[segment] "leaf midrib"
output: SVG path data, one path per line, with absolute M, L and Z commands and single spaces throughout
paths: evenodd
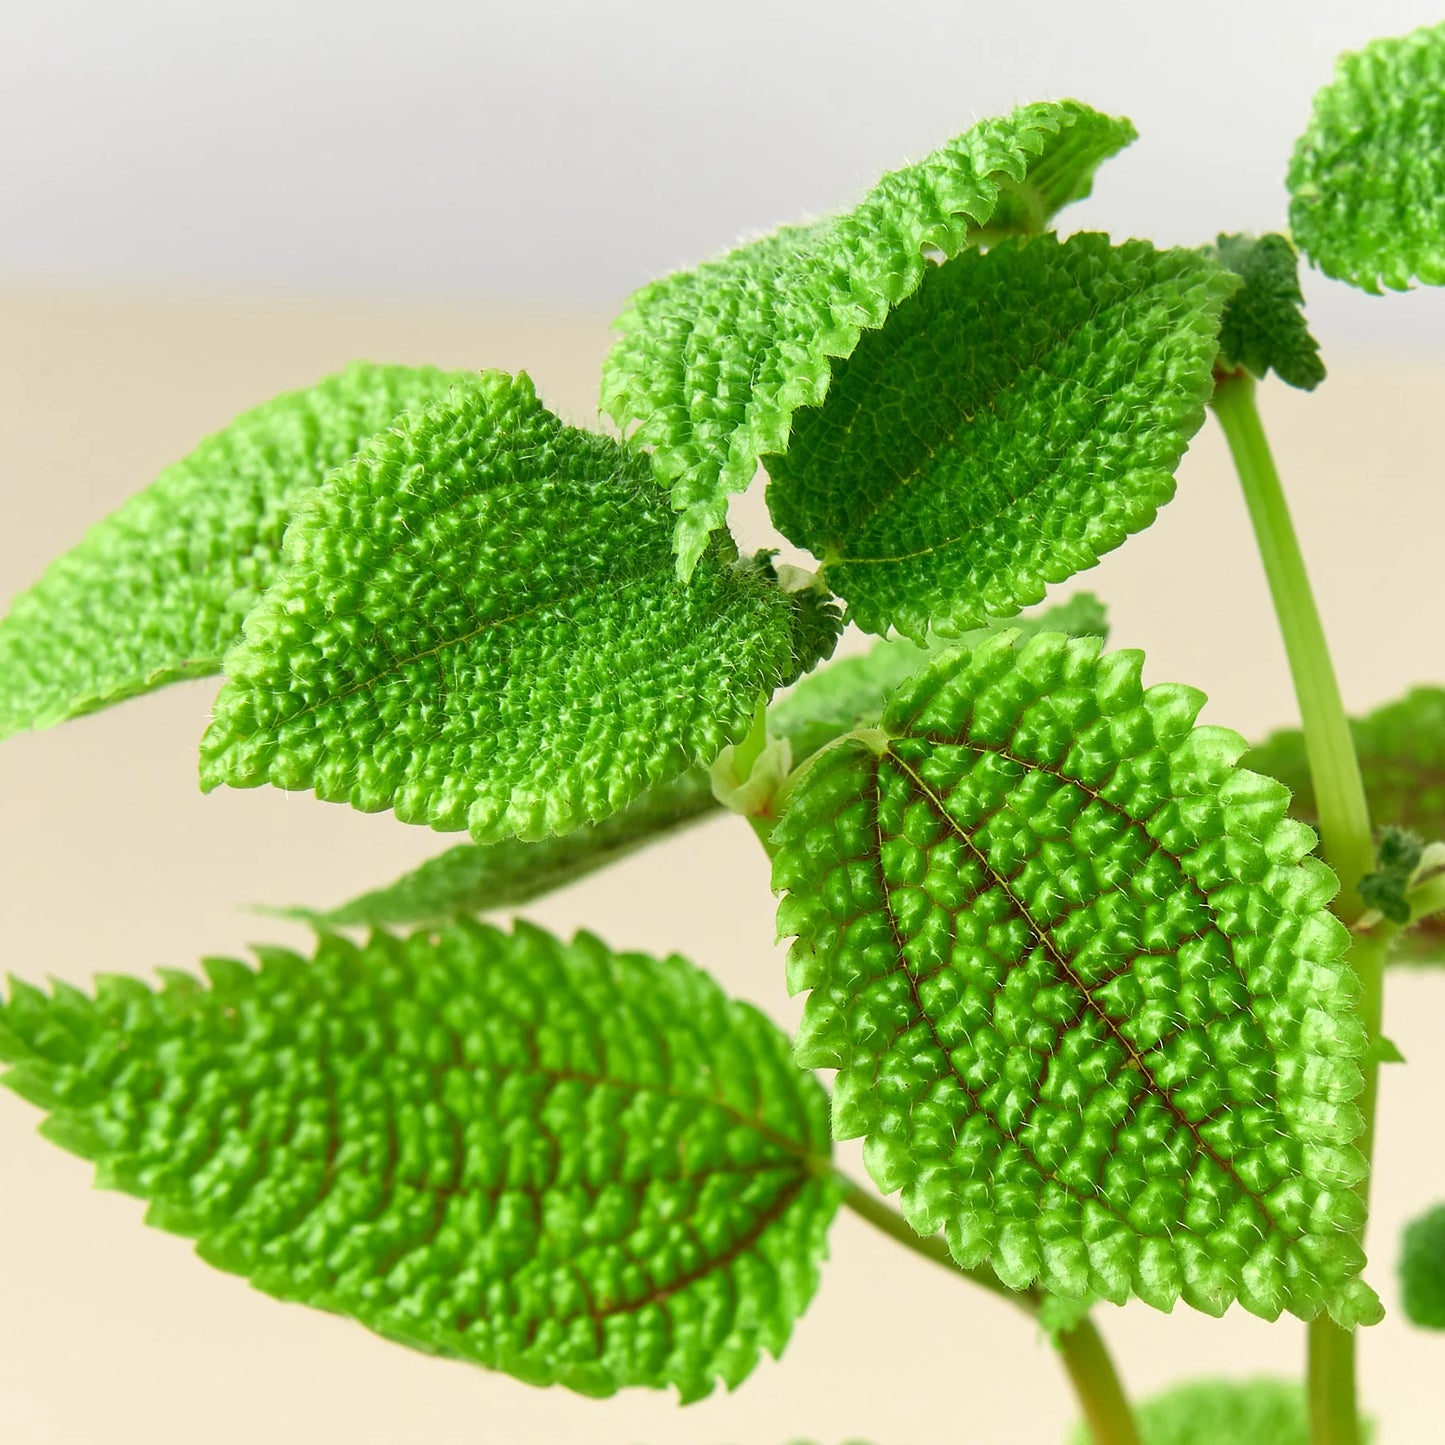
M 1085 327 L 1097 325 L 1103 316 L 1120 311 L 1124 305 L 1161 284 L 1152 277 L 1148 286 L 1130 293 L 1127 298 L 1096 309 L 1055 332 L 1014 368 L 1013 373 L 982 393 L 972 411 L 966 411 L 961 403 L 952 408 L 960 412 L 958 421 L 934 448 L 925 448 L 926 459 L 903 475 L 892 474 L 884 489 L 871 493 L 868 504 L 848 534 L 856 544 L 885 510 L 892 510 L 896 497 L 930 471 L 939 456 L 957 446 L 960 435 L 977 424 L 981 415 L 997 424 L 999 403 L 1042 368 L 1044 362 L 1068 345 Z M 960 544 L 981 527 L 996 525 L 999 519 L 1029 500 L 1062 470 L 1058 467 L 1040 471 L 1018 494 L 1004 498 L 958 535 L 942 537 L 915 551 L 893 555 L 859 555 L 846 552 L 848 541 L 836 536 L 827 542 L 829 562 L 845 567 L 895 564 L 918 559 Z
M 1233 1165 L 1204 1140 L 1197 1125 L 1182 1112 L 1167 1089 L 1161 1086 L 1149 1065 L 1106 1010 L 1094 999 L 1092 988 L 1083 983 L 1061 951 L 984 852 L 952 816 L 941 799 L 915 769 L 895 751 L 890 749 L 887 755 L 906 774 L 942 821 L 950 828 L 1009 899 L 1016 912 L 1052 960 L 1057 971 L 1066 978 L 1126 1053 L 1153 1095 L 1161 1101 L 1178 1123 L 1188 1131 L 1200 1153 L 1215 1163 L 1259 1210 L 1271 1227 L 1293 1243 L 1298 1237 L 1284 1231 L 1263 1198 L 1245 1183 Z M 952 745 L 969 748 L 981 754 L 1010 755 L 970 740 L 954 740 Z M 1232 960 L 1235 954 L 1230 939 L 1222 933 Z M 1151 846 L 1167 853 L 1157 841 L 1150 838 Z M 1033 766 L 1014 758 L 1025 767 Z

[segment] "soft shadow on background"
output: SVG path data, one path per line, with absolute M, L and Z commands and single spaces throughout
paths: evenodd
M 639 280 L 722 247 L 739 233 L 841 203 L 881 170 L 1014 101 L 1068 93 L 1133 116 L 1144 136 L 1064 223 L 1196 243 L 1219 229 L 1281 225 L 1287 149 L 1338 49 L 1439 18 L 1430 5 L 1037 6 L 1010 18 L 966 6 L 563 4 L 525 15 L 482 4 L 419 3 L 397 19 L 376 6 L 136 2 L 119 8 L 60 2 L 0 18 L 0 141 L 8 149 L 0 244 L 0 609 L 89 524 L 242 409 L 357 358 L 530 370 L 544 398 L 570 420 L 592 424 L 609 315 Z M 171 1441 L 471 1445 L 778 1445 L 797 1437 L 894 1445 L 1056 1445 L 1074 1412 L 1055 1358 L 1016 1312 L 842 1217 L 819 1295 L 780 1364 L 763 1366 L 739 1391 L 678 1411 L 669 1397 L 632 1392 L 602 1404 L 405 1352 L 344 1321 L 272 1301 L 195 1261 L 186 1242 L 142 1228 L 139 1202 L 90 1189 L 90 1168 L 35 1137 L 36 1111 L 0 1092 L 0 1437 L 9 1445 Z M 136 972 L 305 934 L 237 908 L 249 902 L 330 904 L 392 877 L 456 840 L 278 791 L 197 793 L 194 751 L 215 687 L 202 681 L 0 746 L 2 968 L 85 983 L 96 970 Z M 1372 300 L 1312 278 L 1308 291 L 1332 377 L 1314 398 L 1268 383 L 1260 392 L 1352 711 L 1364 711 L 1420 681 L 1445 681 L 1439 560 L 1445 503 L 1445 292 Z M 1179 495 L 1151 530 L 1059 590 L 1091 587 L 1110 605 L 1114 644 L 1147 650 L 1146 681 L 1187 680 L 1211 694 L 1205 718 L 1255 736 L 1294 720 L 1294 702 L 1244 511 L 1219 436 L 1207 426 L 1181 469 Z M 1401 1222 L 1445 1193 L 1439 1101 L 1445 1097 L 1445 972 L 1391 977 L 1385 1027 L 1410 1062 L 1384 1070 L 1370 1273 L 1392 1313 L 1361 1345 L 1364 1396 L 1384 1419 L 1383 1445 L 1437 1445 L 1445 1431 L 1438 1342 L 1399 1318 L 1393 1274 Z M 683 951 L 789 1025 L 765 862 L 747 827 L 722 819 L 526 911 L 556 931 L 588 926 L 619 947 Z M 1191 1374 L 1299 1373 L 1304 1328 L 1135 1308 L 1099 1311 L 1129 1388 L 1143 1394 Z M 750 496 L 733 517 L 744 541 L 766 541 L 765 513 Z

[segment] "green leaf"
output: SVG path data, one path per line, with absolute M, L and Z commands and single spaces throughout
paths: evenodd
M 1350 723 L 1375 824 L 1407 828 L 1431 838 L 1445 837 L 1445 687 L 1422 686 Z M 1279 779 L 1292 792 L 1291 813 L 1313 824 L 1318 816 L 1302 734 L 1295 728 L 1277 731 L 1252 750 L 1245 761 L 1248 767 Z
M 272 910 L 326 927 L 375 926 L 438 922 L 513 907 L 578 880 L 717 811 L 707 772 L 694 768 L 644 794 L 597 824 L 584 825 L 564 835 L 531 842 L 510 840 L 490 845 L 462 844 L 429 861 L 387 887 L 371 891 L 335 909 L 320 913 L 306 909 Z
M 926 269 L 925 252 L 953 256 L 988 233 L 1039 230 L 1056 210 L 1089 194 L 1095 168 L 1135 138 L 1133 126 L 1072 101 L 1027 105 L 1002 118 L 983 121 L 913 165 L 888 174 L 852 209 L 811 225 L 788 227 L 696 268 L 650 284 L 634 294 L 616 325 L 624 333 L 604 364 L 602 405 L 623 428 L 635 424 L 634 442 L 654 447 L 653 466 L 680 513 L 676 541 L 680 577 L 689 576 L 710 535 L 724 524 L 727 495 L 747 488 L 764 453 L 785 451 L 792 417 L 799 407 L 820 404 L 830 385 L 830 359 L 848 357 L 864 331 L 884 325 L 890 310 L 918 287 Z
M 798 779 L 775 835 L 780 934 L 797 936 L 789 957 L 790 988 L 809 991 L 796 1050 L 804 1066 L 837 1068 L 832 1118 L 836 1138 L 865 1136 L 865 1164 L 881 1191 L 901 1191 L 904 1217 L 925 1238 L 940 1230 L 961 1266 L 990 1265 L 1010 1288 L 1037 1283 L 1068 1299 L 1139 1297 L 1164 1310 L 1179 1300 L 1216 1314 L 1237 1299 L 1253 1313 L 1374 1322 L 1381 1310 L 1361 1280 L 1358 1095 L 1365 1038 L 1353 1007 L 1357 987 L 1344 957 L 1349 934 L 1327 909 L 1338 881 L 1311 853 L 1313 832 L 1285 816 L 1285 789 L 1233 765 L 1246 744 L 1229 730 L 1193 727 L 1203 694 L 1181 686 L 1140 687 L 1140 653 L 1099 654 L 1099 642 L 1043 633 L 1020 647 L 1006 634 L 939 659 L 898 692 L 877 729 L 822 753 Z
M 1296 1382 L 1261 1378 L 1245 1381 L 1201 1380 L 1179 1385 L 1140 1403 L 1135 1412 L 1142 1445 L 1311 1445 L 1305 1388 Z M 1093 1436 L 1083 1424 L 1075 1427 L 1074 1445 L 1093 1445 Z M 1363 1436 L 1367 1442 L 1373 1435 L 1373 1428 L 1367 1421 Z
M 1385 918 L 1397 924 L 1409 923 L 1412 906 L 1405 896 L 1424 849 L 1424 840 L 1409 831 L 1388 825 L 1382 830 L 1377 846 L 1376 869 L 1361 879 L 1357 890 L 1369 909 L 1377 910 Z
M 1379 1064 L 1403 1063 L 1407 1062 L 1403 1053 L 1395 1042 L 1383 1034 L 1377 1034 L 1370 1042 L 1367 1052 L 1367 1058 Z
M 929 628 L 953 635 L 1041 600 L 1047 586 L 1080 572 L 1148 523 L 1174 492 L 1173 473 L 1211 395 L 1221 310 L 1239 281 L 1196 250 L 1158 251 L 1143 241 L 1112 248 L 1106 236 L 1084 233 L 1061 242 L 1051 235 L 1006 242 L 931 269 L 916 293 L 897 308 L 885 329 L 865 336 L 847 362 L 838 365 L 824 404 L 798 414 L 786 454 L 768 457 L 770 509 L 777 528 L 822 561 L 822 581 L 849 602 L 850 617 L 868 632 L 892 628 L 920 641 Z
M 5 1082 L 52 1112 L 46 1133 L 97 1162 L 97 1183 L 150 1199 L 149 1223 L 195 1239 L 201 1257 L 275 1296 L 346 1314 L 392 1341 L 600 1396 L 629 1385 L 675 1386 L 687 1400 L 746 1377 L 764 1350 L 777 1354 L 812 1295 L 838 1193 L 829 1173 L 826 1094 L 789 1062 L 787 1038 L 752 1007 L 727 1000 L 709 977 L 682 959 L 615 953 L 585 934 L 568 945 L 523 924 L 511 936 L 471 923 L 402 939 L 378 934 L 363 948 L 325 937 L 313 960 L 268 949 L 257 972 L 229 960 L 207 962 L 210 986 L 174 972 L 157 993 L 130 979 L 98 979 L 95 1000 L 59 986 L 51 999 L 21 984 L 0 1007 L 5 1056 L 19 1060 Z
M 1402 1288 L 1402 1305 L 1407 1318 L 1419 1327 L 1445 1331 L 1445 1203 L 1436 1206 L 1410 1223 L 1404 1231 L 1399 1269 Z
M 1407 828 L 1429 838 L 1445 838 L 1445 687 L 1422 686 L 1350 723 L 1375 825 Z M 1295 729 L 1278 730 L 1251 751 L 1243 761 L 1251 769 L 1277 778 L 1292 792 L 1291 814 L 1313 825 L 1319 820 L 1301 731 Z M 1398 938 L 1392 946 L 1391 963 L 1445 963 L 1445 918 L 1428 918 Z
M 399 413 L 444 395 L 468 374 L 358 363 L 311 388 L 282 395 L 236 419 L 91 530 L 77 546 L 53 563 L 36 586 L 16 598 L 0 629 L 0 737 L 76 717 L 177 680 L 217 673 L 224 653 L 240 635 L 242 620 L 273 577 L 292 510 L 328 471 L 348 460 L 366 438 L 390 426 Z
M 847 731 L 877 723 L 892 691 L 951 643 L 933 637 L 925 647 L 902 638 L 886 638 L 875 643 L 867 653 L 831 661 L 803 678 L 769 710 L 768 729 L 774 736 L 790 739 L 794 760 L 799 762 Z M 1007 625 L 1022 638 L 1047 630 L 1074 636 L 1108 637 L 1108 625 L 1104 605 L 1093 593 L 1081 592 L 1034 615 L 1014 620 Z M 959 641 L 966 645 L 976 645 L 1003 625 L 969 634 Z
M 486 372 L 447 400 L 406 416 L 332 475 L 288 533 L 283 570 L 246 622 L 244 640 L 226 659 L 227 680 L 202 743 L 202 786 L 274 784 L 446 830 L 468 828 L 477 842 L 540 837 L 599 820 L 745 734 L 758 700 L 829 653 L 836 639 L 837 616 L 814 592 L 785 594 L 764 558 L 739 561 L 726 538 L 711 548 L 690 588 L 673 581 L 669 515 L 641 456 L 600 435 L 566 427 L 538 402 L 528 377 Z
M 1315 339 L 1309 331 L 1303 315 L 1304 298 L 1299 283 L 1297 254 L 1288 238 L 1274 233 L 1259 237 L 1220 234 L 1211 254 L 1244 282 L 1225 307 L 1220 332 L 1220 364 L 1231 369 L 1245 368 L 1262 380 L 1271 369 L 1288 385 L 1312 391 L 1327 375 Z
M 1309 126 L 1296 145 L 1286 181 L 1291 194 L 1290 223 L 1297 245 L 1328 275 L 1378 295 L 1381 285 L 1403 291 L 1416 280 L 1433 285 L 1445 284 L 1445 23 L 1398 38 L 1378 40 L 1338 60 L 1334 81 L 1316 95 Z

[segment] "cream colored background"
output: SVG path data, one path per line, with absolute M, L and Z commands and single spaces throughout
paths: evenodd
M 841 1217 L 821 1290 L 781 1364 L 761 1368 L 741 1389 L 678 1412 L 668 1398 L 633 1392 L 599 1404 L 399 1350 L 342 1320 L 276 1303 L 195 1261 L 186 1242 L 141 1228 L 139 1202 L 90 1190 L 89 1167 L 37 1139 L 33 1108 L 0 1093 L 0 1439 L 10 1445 L 143 1441 L 483 1445 L 777 1445 L 796 1436 L 902 1445 L 1058 1442 L 1073 1411 L 1055 1360 L 1014 1311 Z M 247 901 L 330 903 L 388 878 L 455 841 L 278 791 L 198 795 L 192 755 L 214 686 L 197 682 L 0 747 L 2 964 L 29 979 L 182 964 L 256 940 L 301 940 L 299 931 L 237 910 Z M 531 369 L 544 395 L 574 420 L 592 417 L 605 319 L 87 296 L 0 293 L 0 601 L 35 579 L 46 560 L 205 433 L 278 390 L 307 383 L 353 357 Z M 1439 557 L 1445 529 L 1445 364 L 1411 368 L 1333 357 L 1333 377 L 1314 399 L 1269 384 L 1262 395 L 1352 709 L 1366 709 L 1419 680 L 1445 680 Z M 1255 554 L 1219 438 L 1206 428 L 1180 473 L 1180 494 L 1155 527 L 1076 582 L 1101 592 L 1112 610 L 1115 644 L 1144 646 L 1151 680 L 1187 679 L 1212 694 L 1207 718 L 1255 734 L 1291 720 L 1293 705 Z M 725 819 L 529 910 L 557 930 L 587 924 L 618 945 L 686 951 L 786 1024 L 797 1012 L 783 992 L 764 863 L 747 830 Z M 1400 1222 L 1444 1194 L 1445 974 L 1392 977 L 1386 1025 L 1411 1062 L 1385 1070 L 1370 1275 L 1390 1306 Z M 1236 1311 L 1222 1322 L 1137 1308 L 1099 1311 L 1129 1386 L 1144 1393 L 1188 1374 L 1297 1370 L 1304 1337 L 1297 1323 L 1268 1327 Z M 1396 1313 L 1361 1343 L 1366 1394 L 1387 1425 L 1381 1445 L 1433 1445 L 1445 1438 L 1441 1340 L 1409 1329 Z M 760 538 L 763 517 L 752 498 L 739 509 L 738 526 Z

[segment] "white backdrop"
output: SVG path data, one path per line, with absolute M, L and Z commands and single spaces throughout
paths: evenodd
M 1338 51 L 1440 19 L 1439 0 L 1222 0 L 1209 4 L 874 0 L 731 0 L 727 5 L 668 0 L 556 0 L 531 5 L 478 0 L 49 0 L 0 4 L 0 279 L 470 297 L 612 309 L 641 280 L 721 249 L 742 234 L 841 204 L 876 176 L 983 117 L 1025 100 L 1071 95 L 1135 119 L 1142 140 L 1105 170 L 1095 199 L 1071 212 L 1069 223 L 1193 244 L 1224 230 L 1282 225 L 1287 154 Z M 1326 282 L 1311 288 L 1325 345 L 1445 350 L 1445 295 L 1368 299 Z

